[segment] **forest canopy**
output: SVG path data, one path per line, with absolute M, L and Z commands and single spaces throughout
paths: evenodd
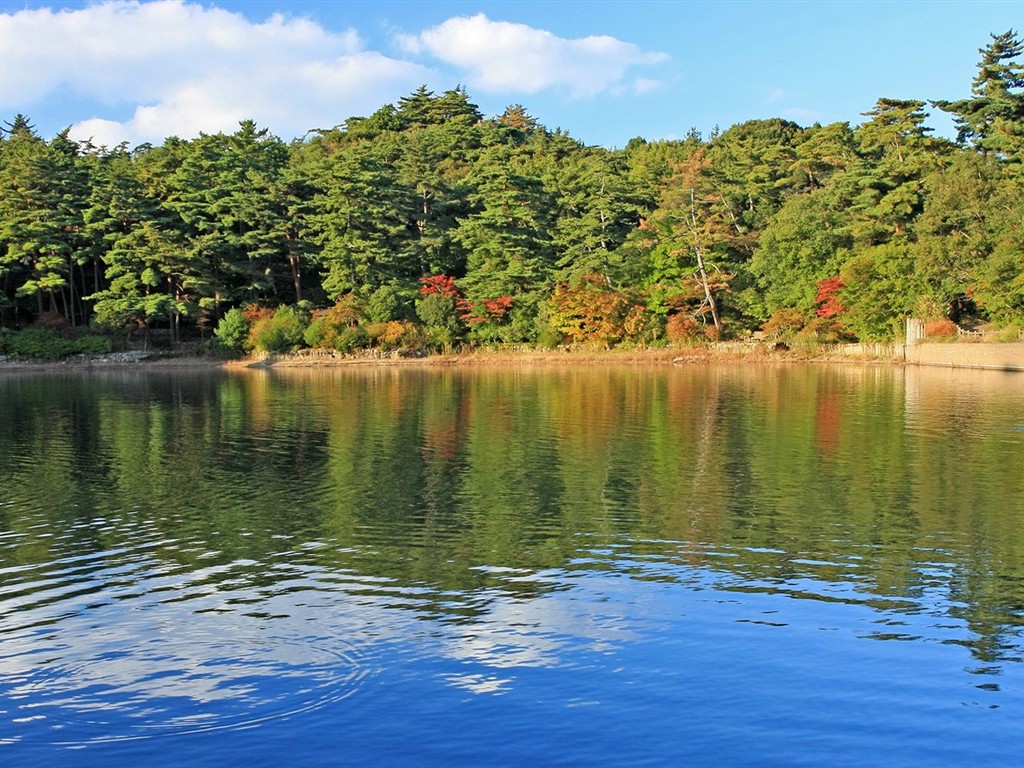
M 0 129 L 0 326 L 12 329 L 46 327 L 60 334 L 158 332 L 171 341 L 216 337 L 225 347 L 279 351 L 309 346 L 345 351 L 361 348 L 447 348 L 462 343 L 645 345 L 742 336 L 758 329 L 775 337 L 878 341 L 898 338 L 907 316 L 946 321 L 978 320 L 1007 328 L 1024 329 L 1024 45 L 1013 30 L 992 36 L 982 53 L 969 97 L 949 102 L 882 98 L 865 110 L 863 123 L 801 126 L 783 119 L 750 120 L 705 137 L 693 129 L 680 141 L 631 140 L 622 150 L 589 146 L 560 130 L 547 129 L 519 103 L 486 118 L 461 86 L 437 95 L 423 87 L 392 104 L 288 144 L 247 119 L 232 133 L 168 138 L 160 145 L 102 147 L 70 140 L 67 130 L 46 141 L 21 114 Z M 952 114 L 958 133 L 955 142 L 931 135 L 928 108 Z

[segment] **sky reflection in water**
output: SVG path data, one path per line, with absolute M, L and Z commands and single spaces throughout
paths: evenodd
M 0 701 L 0 759 L 16 765 L 247 764 L 667 764 L 865 764 L 888 758 L 903 765 L 1005 764 L 1015 753 L 1024 700 L 1020 663 L 1024 614 L 1023 389 L 1016 378 L 998 373 L 851 368 L 720 368 L 269 372 L 237 376 L 113 375 L 0 378 Z

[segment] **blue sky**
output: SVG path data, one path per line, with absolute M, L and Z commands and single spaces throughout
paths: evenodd
M 370 112 L 424 85 L 437 92 L 462 84 L 486 115 L 498 114 L 509 104 L 520 103 L 548 128 L 562 128 L 586 143 L 622 147 L 633 135 L 653 139 L 682 137 L 693 126 L 704 133 L 752 118 L 785 117 L 801 124 L 856 121 L 881 97 L 929 100 L 967 96 L 979 56 L 990 34 L 1024 26 L 1024 2 L 826 2 L 619 0 L 486 2 L 267 0 L 196 2 L 177 0 L 82 2 L 0 2 L 0 119 L 26 113 L 46 138 L 69 125 L 76 138 L 93 137 L 96 143 L 139 142 L 235 128 L 239 119 L 252 118 L 286 140 Z M 950 121 L 935 109 L 929 123 L 940 134 L 951 135 Z

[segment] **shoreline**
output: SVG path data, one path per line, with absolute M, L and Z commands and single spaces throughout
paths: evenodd
M 338 356 L 305 352 L 230 359 L 212 356 L 178 355 L 172 353 L 118 353 L 90 358 L 76 357 L 56 361 L 0 360 L 0 374 L 22 372 L 92 372 L 116 370 L 158 371 L 213 370 L 237 371 L 305 368 L 328 369 L 360 367 L 444 368 L 505 365 L 509 366 L 624 365 L 661 366 L 721 363 L 756 364 L 843 364 L 980 369 L 1024 372 L 1024 343 L 986 344 L 919 344 L 903 349 L 903 344 L 890 348 L 889 353 L 872 353 L 858 345 L 810 350 L 779 349 L 767 344 L 741 345 L 727 343 L 719 346 L 642 349 L 512 349 L 508 350 L 484 349 L 419 357 L 383 356 Z
M 720 362 L 769 364 L 838 362 L 847 363 L 902 364 L 902 361 L 867 357 L 855 358 L 838 354 L 809 355 L 789 350 L 778 350 L 760 345 L 756 347 L 717 349 L 712 347 L 612 350 L 561 349 L 557 350 L 522 349 L 516 350 L 482 350 L 417 357 L 385 356 L 339 356 L 296 353 L 231 359 L 201 356 L 182 356 L 155 354 L 144 356 L 130 356 L 120 353 L 99 357 L 45 361 L 23 360 L 0 360 L 0 372 L 35 372 L 130 370 L 267 370 L 277 368 L 419 367 L 424 368 L 490 366 L 501 364 L 551 366 L 576 365 L 682 365 Z

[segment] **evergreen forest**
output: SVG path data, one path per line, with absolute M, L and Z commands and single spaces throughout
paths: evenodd
M 164 140 L 161 145 L 102 147 L 69 139 L 70 128 L 47 141 L 23 114 L 4 124 L 0 138 L 0 354 L 140 343 L 205 342 L 236 350 L 277 352 L 309 347 L 346 353 L 358 350 L 445 350 L 468 345 L 660 345 L 763 334 L 781 339 L 886 341 L 899 338 L 908 315 L 938 324 L 985 323 L 1018 336 L 1024 320 L 1024 43 L 1013 30 L 992 36 L 981 55 L 968 98 L 952 101 L 879 98 L 860 122 L 803 126 L 781 119 L 759 119 L 669 142 L 634 138 L 621 150 L 589 146 L 563 131 L 547 129 L 519 103 L 495 117 L 484 116 L 461 86 L 437 95 L 424 87 L 374 112 L 286 143 L 249 120 L 234 132 Z M 955 141 L 931 135 L 928 109 L 952 114 L 958 133 Z

